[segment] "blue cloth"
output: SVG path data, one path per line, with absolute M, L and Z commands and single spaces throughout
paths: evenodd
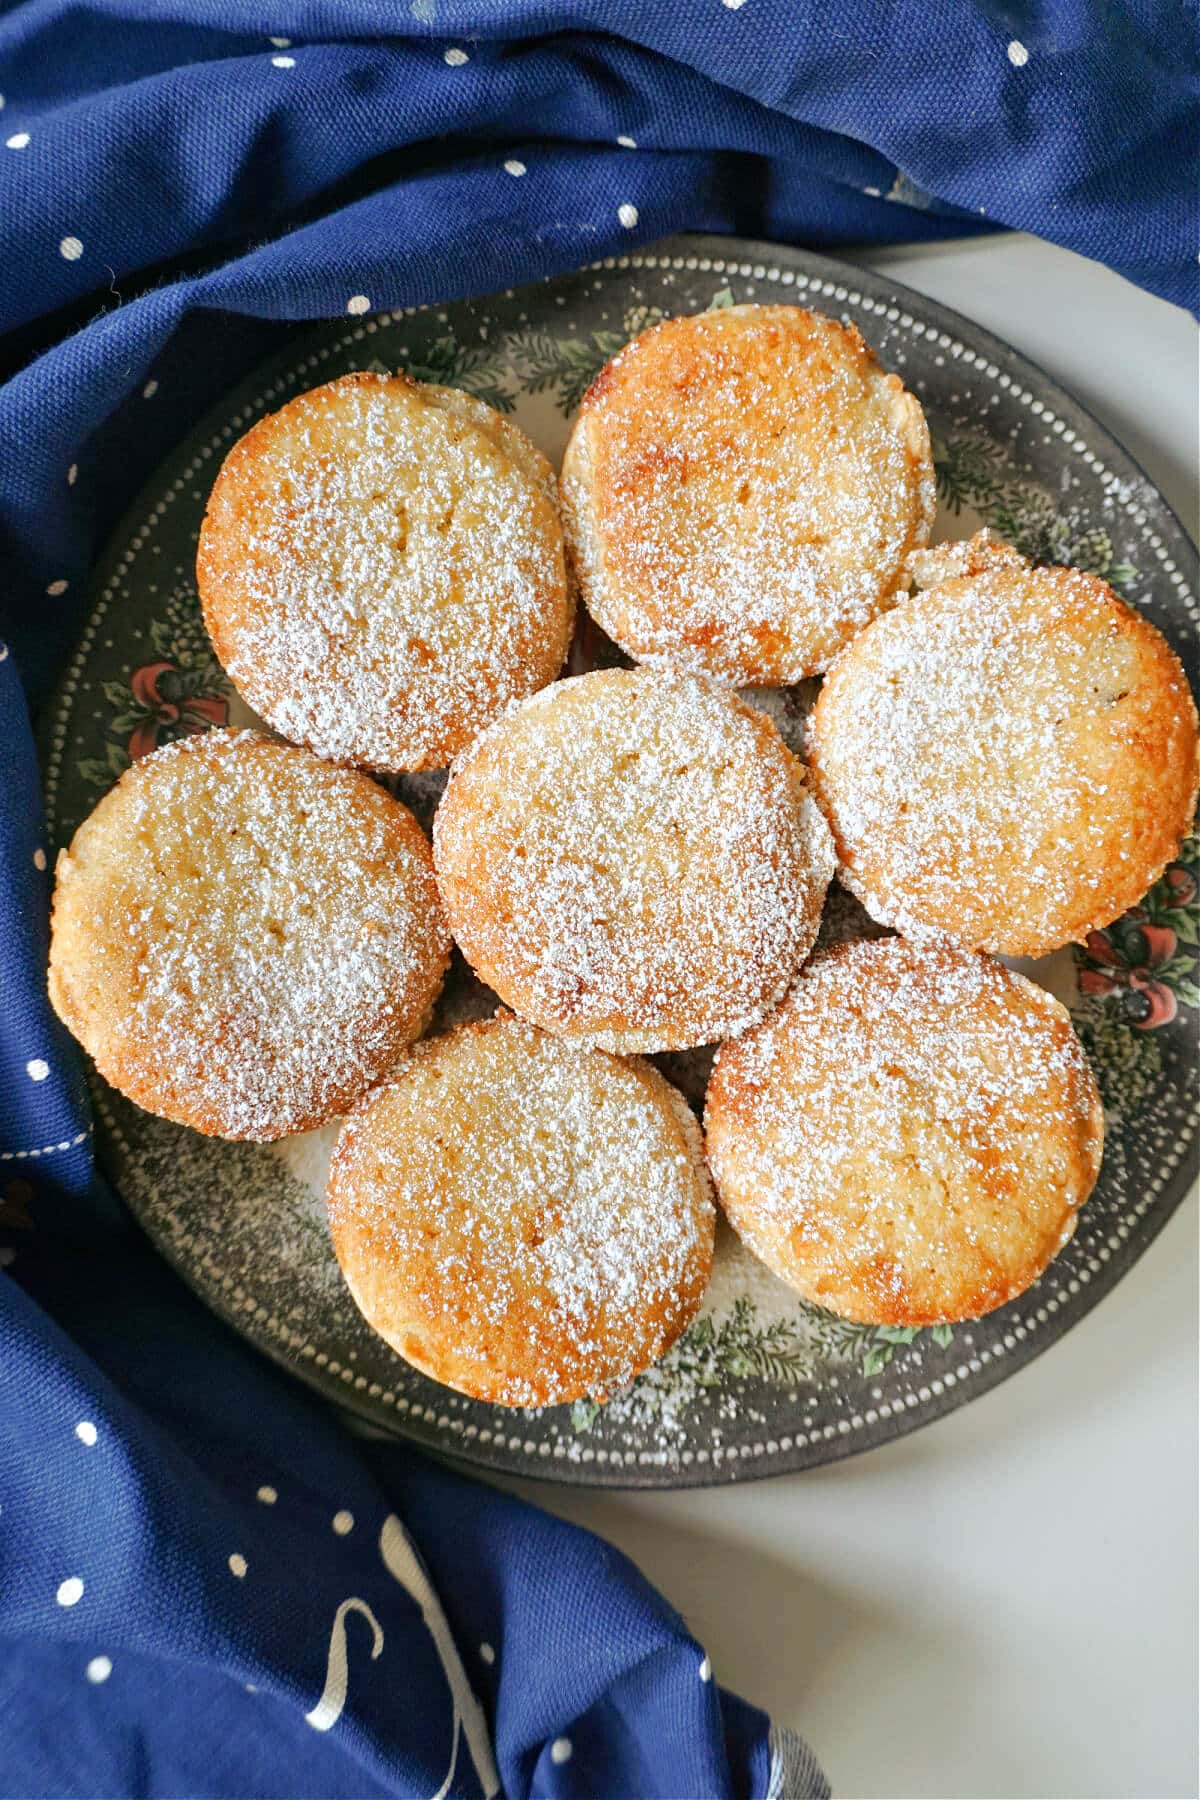
M 1055 238 L 1187 306 L 1196 302 L 1197 51 L 1190 9 L 1141 1 L 1101 10 L 1083 0 L 877 0 L 838 10 L 772 0 L 276 0 L 30 0 L 0 10 L 0 630 L 0 1259 L 0 1690 L 0 1793 L 11 1795 L 380 1795 L 457 1793 L 723 1795 L 821 1791 L 812 1760 L 709 1678 L 702 1646 L 628 1563 L 601 1543 L 398 1447 L 349 1441 L 329 1415 L 206 1314 L 149 1251 L 93 1164 L 80 1062 L 44 999 L 47 891 L 28 705 L 41 705 L 78 628 L 88 566 L 121 509 L 193 417 L 302 319 L 455 297 L 527 280 L 686 226 L 819 244 L 935 237 L 1010 224 Z

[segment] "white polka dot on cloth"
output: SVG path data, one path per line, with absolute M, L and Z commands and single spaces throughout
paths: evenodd
M 710 1658 L 706 1655 L 704 1655 L 699 1665 L 698 1671 L 700 1680 L 706 1683 L 711 1680 L 712 1672 L 712 1668 Z
M 444 62 L 450 67 L 460 67 L 468 63 L 469 59 L 468 54 L 460 48 L 452 47 L 446 50 L 443 55 Z
M 1020 40 L 1014 39 L 1007 46 L 1007 58 L 1014 67 L 1022 67 L 1029 61 L 1029 52 Z
M 101 1684 L 108 1680 L 112 1672 L 112 1661 L 106 1656 L 101 1655 L 91 1659 L 86 1666 L 85 1674 L 88 1682 L 96 1685 Z
M 637 147 L 636 141 L 633 137 L 625 135 L 619 135 L 616 140 L 617 144 L 621 147 L 632 149 Z
M 333 1517 L 331 1523 L 334 1533 L 340 1536 L 347 1536 L 354 1528 L 354 1517 L 350 1511 L 344 1509 L 338 1511 Z
M 82 1597 L 84 1590 L 84 1582 L 78 1577 L 73 1576 L 64 1580 L 59 1586 L 56 1593 L 56 1600 L 58 1605 L 68 1608 L 74 1606 Z
M 93 1447 L 97 1442 L 98 1436 L 96 1424 L 89 1420 L 82 1420 L 75 1426 L 75 1434 L 78 1440 L 87 1447 Z
M 346 310 L 348 314 L 357 316 L 367 313 L 370 309 L 371 303 L 369 297 L 364 294 L 357 294 L 350 297 L 346 304 Z
M 157 379 L 152 379 L 146 382 L 142 390 L 142 397 L 145 399 L 150 399 L 157 393 L 159 386 Z
M 276 48 L 283 49 L 290 47 L 291 41 L 288 37 L 280 36 L 271 36 L 268 41 Z
M 248 1566 L 245 1557 L 238 1553 L 233 1553 L 228 1559 L 228 1566 L 232 1574 L 239 1580 L 245 1577 Z
M 18 132 L 5 139 L 6 147 L 15 151 L 20 151 L 27 147 L 31 141 L 29 132 Z
M 517 159 L 506 160 L 503 166 L 505 171 L 511 176 L 518 177 L 525 175 L 527 171 L 525 163 Z
M 78 260 L 82 255 L 84 246 L 82 242 L 77 236 L 69 235 L 60 240 L 59 248 L 60 256 L 69 261 Z
M 557 1765 L 562 1765 L 569 1761 L 573 1753 L 573 1746 L 569 1738 L 562 1736 L 555 1739 L 551 1745 L 550 1750 L 551 1762 Z
M 77 464 L 71 464 L 67 472 L 67 482 L 69 486 L 73 486 L 77 480 L 78 472 L 78 468 Z
M 637 226 L 639 219 L 639 214 L 636 206 L 629 202 L 621 204 L 618 208 L 618 220 L 625 229 L 633 229 Z
M 256 1498 L 265 1505 L 274 1505 L 278 1498 L 277 1490 L 273 1486 L 265 1485 L 258 1488 Z
M 47 595 L 56 597 L 60 596 L 67 591 L 69 584 L 65 579 L 58 579 L 48 585 L 46 591 Z
M 36 869 L 40 871 L 45 871 L 47 867 L 47 860 L 45 850 L 39 847 L 33 853 L 33 862 Z
M 2 94 L 0 94 L 0 110 L 3 110 L 5 103 L 5 96 Z
M 36 1082 L 47 1080 L 50 1072 L 48 1063 L 43 1059 L 35 1058 L 28 1061 L 26 1065 L 26 1072 L 30 1079 Z
M 486 1664 L 490 1666 L 494 1664 L 496 1659 L 496 1653 L 493 1647 L 490 1643 L 485 1641 L 480 1644 L 479 1653 L 482 1661 Z
M 745 4 L 745 0 L 723 0 L 723 4 L 730 10 L 739 10 Z
M 284 55 L 276 55 L 271 58 L 273 66 L 280 69 L 290 69 L 295 67 L 295 58 Z

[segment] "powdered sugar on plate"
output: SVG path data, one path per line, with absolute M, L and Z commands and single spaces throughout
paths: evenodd
M 665 1486 L 751 1477 L 812 1464 L 889 1439 L 975 1396 L 1078 1321 L 1130 1266 L 1186 1189 L 1194 1017 L 1179 972 L 1194 981 L 1191 938 L 1180 931 L 1173 965 L 1146 970 L 1179 1014 L 1144 1030 L 1138 983 L 1145 947 L 1133 924 L 1114 932 L 1103 992 L 1079 999 L 1070 951 L 1032 971 L 1070 1003 L 1114 1112 L 1100 1185 L 1081 1215 L 1077 1235 L 1027 1298 L 953 1334 L 878 1332 L 818 1313 L 722 1233 L 701 1316 L 664 1360 L 606 1406 L 511 1411 L 465 1400 L 415 1373 L 364 1323 L 340 1278 L 325 1224 L 320 1133 L 266 1147 L 213 1140 L 151 1117 L 96 1083 L 101 1155 L 136 1214 L 188 1281 L 246 1337 L 323 1395 L 350 1405 L 373 1426 L 484 1466 L 593 1484 Z M 59 844 L 96 801 L 129 740 L 130 675 L 152 656 L 169 656 L 183 676 L 196 674 L 187 639 L 203 639 L 198 607 L 186 634 L 162 602 L 169 586 L 192 601 L 194 543 L 212 470 L 245 423 L 328 373 L 409 365 L 513 399 L 519 426 L 554 454 L 565 440 L 579 385 L 651 316 L 806 293 L 816 306 L 850 317 L 926 406 L 949 499 L 940 530 L 956 535 L 987 522 L 1042 557 L 1068 521 L 1080 553 L 1053 557 L 1095 568 L 1183 644 L 1195 559 L 1157 492 L 1134 479 L 1117 445 L 1016 356 L 888 280 L 763 245 L 695 240 L 507 296 L 326 328 L 253 377 L 153 480 L 99 578 L 95 613 L 68 688 L 45 714 L 49 833 Z M 702 1094 L 706 1050 L 664 1057 L 665 1072 Z M 459 965 L 459 1003 L 490 1009 L 496 1003 Z M 400 796 L 430 813 L 437 783 L 399 780 Z M 1151 909 L 1155 950 L 1177 921 L 1160 894 Z M 862 927 L 862 916 L 843 904 L 837 929 Z M 791 746 L 791 695 L 775 717 Z M 822 932 L 834 928 L 835 887 Z M 601 659 L 616 654 L 592 631 Z

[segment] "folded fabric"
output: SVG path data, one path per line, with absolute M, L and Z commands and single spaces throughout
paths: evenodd
M 41 0 L 0 15 L 0 230 L 1 373 L 12 372 L 0 414 L 0 540 L 11 563 L 0 615 L 35 701 L 43 697 L 97 537 L 179 431 L 186 399 L 235 377 L 253 357 L 245 329 L 216 328 L 171 408 L 141 409 L 119 461 L 100 450 L 101 429 L 188 320 L 224 313 L 261 321 L 333 316 L 361 297 L 375 308 L 438 301 L 534 278 L 685 227 L 814 244 L 930 238 L 1003 224 L 1035 232 L 1102 261 L 1177 303 L 1197 306 L 1194 179 L 1200 112 L 1195 20 L 1188 8 L 1138 4 L 1100 10 L 1088 1 L 872 0 L 836 10 L 777 0 L 283 0 Z M 28 619 L 32 599 L 65 580 L 52 620 Z M 45 360 L 34 354 L 87 320 Z
M 1187 12 L 1137 5 L 1099 15 L 1081 0 L 996 9 L 962 0 L 901 0 L 829 13 L 780 0 L 309 0 L 264 7 L 230 0 L 34 0 L 0 15 L 0 545 L 0 770 L 0 1362 L 0 1793 L 13 1795 L 816 1794 L 827 1790 L 805 1747 L 717 1686 L 706 1650 L 622 1557 L 595 1540 L 396 1446 L 362 1443 L 208 1316 L 150 1252 L 94 1165 L 81 1063 L 44 998 L 48 880 L 29 712 L 44 700 L 80 627 L 89 565 L 125 503 L 199 412 L 302 319 L 443 300 L 535 278 L 688 226 L 818 244 L 942 236 L 1007 224 L 1046 234 L 1186 305 L 1196 302 L 1194 203 L 1184 179 L 1196 140 L 1195 45 Z
M 205 1315 L 133 1232 L 118 1225 L 107 1241 L 69 1255 L 32 1232 L 0 1305 L 0 1795 L 323 1796 L 381 1795 L 817 1795 L 828 1791 L 805 1747 L 716 1685 L 704 1648 L 624 1558 L 594 1537 L 433 1464 L 404 1447 L 352 1441 L 324 1410 Z

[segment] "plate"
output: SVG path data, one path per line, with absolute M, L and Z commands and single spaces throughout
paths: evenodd
M 1194 1178 L 1196 1120 L 1189 1087 L 1196 1017 L 1200 846 L 1194 838 L 1138 907 L 1084 945 L 1025 968 L 1068 1003 L 1101 1082 L 1109 1132 L 1102 1175 L 1070 1245 L 1026 1296 L 977 1323 L 917 1332 L 848 1324 L 799 1301 L 723 1232 L 704 1312 L 666 1359 L 611 1403 L 513 1412 L 466 1400 L 416 1374 L 367 1328 L 342 1284 L 327 1238 L 320 1192 L 331 1130 L 268 1147 L 220 1143 L 151 1117 L 94 1081 L 98 1154 L 153 1241 L 209 1305 L 245 1337 L 318 1390 L 380 1428 L 482 1466 L 582 1483 L 666 1487 L 721 1482 L 813 1466 L 891 1439 L 974 1398 L 1048 1347 L 1101 1299 L 1157 1233 Z M 1041 373 L 978 327 L 890 281 L 802 252 L 726 238 L 683 238 L 552 281 L 470 302 L 334 322 L 303 336 L 217 405 L 162 468 L 127 515 L 97 574 L 88 623 L 45 724 L 46 797 L 52 843 L 60 846 L 129 761 L 178 735 L 249 718 L 211 655 L 193 581 L 194 548 L 207 493 L 225 450 L 256 418 L 301 391 L 350 369 L 405 367 L 421 378 L 462 386 L 509 414 L 557 461 L 579 398 L 600 366 L 631 336 L 661 316 L 750 301 L 806 303 L 853 322 L 928 409 L 942 501 L 937 536 L 965 535 L 985 521 L 1038 559 L 1076 564 L 1103 575 L 1184 650 L 1197 611 L 1196 554 L 1161 495 L 1101 427 Z M 444 1017 L 485 1012 L 490 1001 L 459 962 L 447 990 Z M 428 820 L 441 777 L 400 780 L 396 788 Z M 661 1060 L 693 1097 L 703 1088 L 704 1057 Z M 794 690 L 764 697 L 787 734 L 795 729 L 804 695 Z M 855 928 L 851 902 L 831 908 L 832 929 Z M 605 654 L 595 635 L 582 644 L 587 662 Z

